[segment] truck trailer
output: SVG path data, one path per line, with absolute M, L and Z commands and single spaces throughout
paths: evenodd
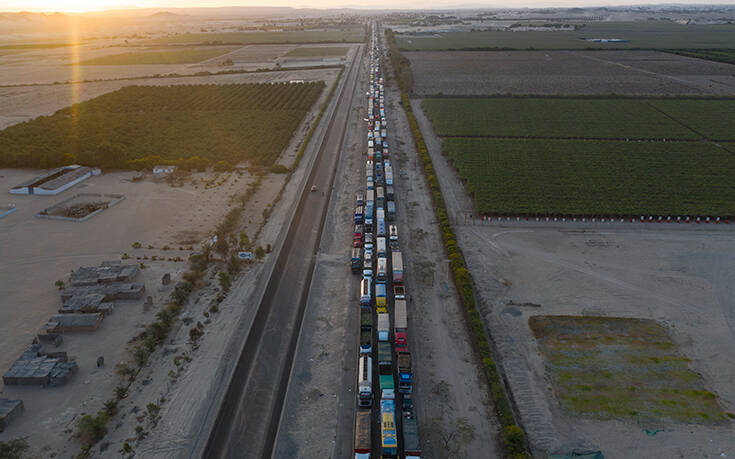
M 388 313 L 378 313 L 378 319 L 377 323 L 378 337 L 379 341 L 387 342 L 389 338 L 389 325 L 390 321 Z
M 392 376 L 393 356 L 390 343 L 386 341 L 378 341 L 378 352 L 379 366 L 380 374 L 383 375 L 387 374 Z
M 390 457 L 396 457 L 398 449 L 398 442 L 395 421 L 395 400 L 391 399 L 381 400 L 381 453 L 383 458 Z
M 356 420 L 354 449 L 355 459 L 370 459 L 371 447 L 371 412 L 366 410 L 362 410 L 357 412 Z
M 394 284 L 403 284 L 403 270 L 402 253 L 399 251 L 392 251 L 392 280 Z
M 421 451 L 418 434 L 418 430 L 416 418 L 412 413 L 405 413 L 402 420 L 403 444 L 405 458 L 418 459 L 421 455 Z
M 366 354 L 359 357 L 358 370 L 358 402 L 360 407 L 371 407 L 373 394 L 372 387 L 372 358 Z

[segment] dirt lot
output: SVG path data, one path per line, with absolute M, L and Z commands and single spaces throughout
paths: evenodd
M 339 72 L 339 69 L 319 69 L 317 70 L 301 70 L 213 76 L 127 80 L 58 85 L 26 86 L 0 89 L 0 128 L 2 128 L 43 115 L 48 115 L 75 102 L 84 101 L 129 85 L 159 85 L 204 84 L 258 83 L 273 82 L 287 82 L 292 80 L 317 81 L 326 81 L 328 87 Z
M 404 55 L 410 59 L 414 76 L 414 91 L 420 95 L 537 94 L 543 95 L 560 94 L 685 95 L 735 95 L 735 66 L 660 52 L 645 51 L 489 51 L 485 52 L 408 52 Z
M 729 227 L 689 226 L 670 227 L 655 225 L 640 227 L 630 225 L 514 224 L 505 225 L 455 226 L 459 242 L 480 294 L 482 312 L 497 349 L 499 361 L 509 383 L 525 428 L 536 453 L 568 452 L 576 448 L 599 450 L 608 458 L 648 457 L 725 457 L 734 454 L 732 424 L 714 427 L 672 422 L 664 419 L 648 418 L 635 421 L 602 421 L 573 416 L 562 410 L 554 397 L 544 362 L 528 325 L 528 318 L 534 315 L 581 315 L 654 319 L 664 326 L 681 353 L 691 360 L 689 368 L 702 375 L 705 388 L 715 393 L 725 411 L 734 412 L 735 392 L 731 383 L 735 375 L 729 351 L 735 344 L 735 323 L 732 276 L 735 272 L 735 263 L 729 255 L 735 247 L 735 235 Z M 424 122 L 422 130 L 435 166 L 447 206 L 456 209 L 472 209 L 471 201 L 441 152 L 440 144 Z

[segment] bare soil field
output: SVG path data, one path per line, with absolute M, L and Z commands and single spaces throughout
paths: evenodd
M 732 276 L 735 272 L 735 262 L 728 255 L 735 247 L 735 236 L 729 227 L 684 226 L 671 228 L 658 225 L 644 227 L 576 224 L 515 224 L 457 225 L 457 215 L 450 212 L 461 249 L 474 279 L 481 311 L 497 352 L 497 360 L 509 384 L 521 419 L 535 453 L 541 455 L 551 452 L 568 453 L 575 449 L 600 450 L 606 458 L 650 457 L 725 457 L 734 454 L 732 423 L 706 425 L 677 422 L 661 416 L 641 416 L 634 419 L 601 420 L 566 412 L 554 394 L 555 388 L 538 344 L 529 327 L 529 318 L 538 315 L 550 316 L 565 315 L 650 319 L 663 326 L 681 355 L 688 359 L 688 368 L 701 376 L 704 389 L 713 393 L 725 412 L 734 412 L 735 392 L 731 383 L 735 375 L 729 351 L 735 344 L 735 323 Z M 471 199 L 441 151 L 441 145 L 425 120 L 421 128 L 434 164 L 447 207 L 451 209 L 472 209 Z M 414 102 L 414 111 L 420 111 L 420 103 Z
M 489 95 L 493 94 L 582 95 L 605 94 L 632 95 L 735 95 L 735 66 L 654 51 L 496 51 L 456 52 L 409 52 L 403 53 L 411 62 L 414 79 L 414 92 L 420 95 Z
M 102 46 L 99 42 L 92 45 L 84 45 L 62 48 L 34 49 L 18 53 L 0 54 L 0 65 L 4 69 L 0 79 L 0 85 L 47 84 L 125 78 L 134 78 L 175 73 L 181 75 L 191 75 L 204 70 L 212 72 L 231 70 L 243 70 L 252 71 L 264 68 L 274 68 L 278 62 L 284 67 L 300 67 L 325 64 L 321 58 L 307 59 L 290 59 L 279 62 L 288 52 L 298 48 L 298 45 L 258 45 L 217 47 L 164 47 L 156 46 L 144 47 Z M 217 49 L 221 53 L 215 57 L 202 57 L 201 62 L 191 63 L 146 63 L 144 54 L 159 54 L 163 60 L 169 50 L 173 56 L 180 54 L 178 60 Z M 133 61 L 136 65 L 115 65 L 117 61 L 123 62 L 124 57 L 126 61 Z M 232 65 L 222 65 L 228 59 L 232 61 Z M 135 53 L 141 53 L 140 61 L 135 58 Z
M 84 101 L 129 85 L 167 85 L 194 84 L 220 84 L 243 83 L 287 82 L 292 80 L 317 81 L 325 81 L 329 88 L 340 69 L 317 69 L 315 70 L 301 70 L 224 75 L 174 78 L 160 78 L 108 81 L 88 83 L 34 86 L 25 86 L 0 88 L 0 128 L 2 128 L 43 115 L 49 115 L 76 102 Z

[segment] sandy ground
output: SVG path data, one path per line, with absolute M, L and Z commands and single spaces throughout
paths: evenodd
M 735 95 L 735 66 L 727 64 L 653 51 L 631 51 L 509 51 L 465 52 L 406 52 L 406 56 L 411 62 L 414 78 L 414 92 L 425 95 L 542 94 L 595 94 L 662 95 L 680 94 L 695 95 Z
M 43 115 L 49 115 L 75 102 L 81 102 L 129 85 L 152 85 L 210 84 L 262 83 L 287 82 L 292 80 L 317 81 L 333 81 L 340 69 L 317 69 L 315 70 L 301 70 L 212 76 L 126 80 L 60 85 L 30 86 L 7 88 L 0 88 L 0 128 L 2 128 Z
M 735 342 L 732 276 L 735 271 L 735 261 L 728 255 L 735 247 L 735 235 L 729 227 L 706 225 L 681 226 L 632 224 L 584 225 L 512 222 L 506 225 L 455 225 L 459 241 L 480 295 L 482 312 L 494 342 L 524 425 L 536 453 L 568 452 L 575 448 L 599 449 L 609 458 L 643 457 L 731 457 L 735 452 L 732 426 L 718 427 L 673 423 L 665 420 L 605 421 L 582 419 L 562 411 L 553 396 L 543 362 L 528 325 L 530 315 L 579 314 L 654 319 L 665 325 L 682 353 L 692 360 L 691 368 L 702 375 L 705 385 L 717 395 L 725 411 L 732 412 L 735 406 L 734 371 L 729 354 Z M 423 116 L 419 118 L 448 208 L 471 209 L 471 200 L 441 152 L 441 145 Z M 662 430 L 653 436 L 647 435 L 643 429 Z
M 65 387 L 47 389 L 13 386 L 1 387 L 1 397 L 24 399 L 26 412 L 0 436 L 4 440 L 28 435 L 36 455 L 39 447 L 48 446 L 68 452 L 68 431 L 78 416 L 110 397 L 117 382 L 113 366 L 126 357 L 125 343 L 145 325 L 153 320 L 155 310 L 162 306 L 173 285 L 163 287 L 160 280 L 164 273 L 171 273 L 173 280 L 187 267 L 185 262 L 139 260 L 135 257 L 180 257 L 186 260 L 190 252 L 181 242 L 181 229 L 187 229 L 186 238 L 202 239 L 222 217 L 228 208 L 226 196 L 245 186 L 250 179 L 233 175 L 222 186 L 205 190 L 188 185 L 175 188 L 148 180 L 135 183 L 130 182 L 133 172 L 120 172 L 93 177 L 55 197 L 6 195 L 2 200 L 16 204 L 18 210 L 0 221 L 1 258 L 0 269 L 0 295 L 2 299 L 0 344 L 5 351 L 0 359 L 0 368 L 5 371 L 31 341 L 35 333 L 60 306 L 59 292 L 53 285 L 57 279 L 67 280 L 70 271 L 81 266 L 96 265 L 103 261 L 119 259 L 124 252 L 133 258 L 125 262 L 143 262 L 146 266 L 137 280 L 146 283 L 147 295 L 153 296 L 155 306 L 149 313 L 143 310 L 143 300 L 117 302 L 115 311 L 96 332 L 66 334 L 61 350 L 76 358 L 80 370 Z M 40 219 L 32 216 L 37 212 L 78 192 L 124 194 L 126 200 L 83 223 Z M 6 190 L 23 180 L 37 175 L 37 171 L 2 169 L 0 173 L 0 187 Z M 95 360 L 101 354 L 107 363 L 104 368 L 96 369 Z M 140 241 L 144 248 L 132 250 L 131 243 Z M 165 245 L 171 246 L 173 250 L 160 250 Z
M 6 352 L 0 360 L 0 367 L 5 371 L 31 340 L 34 333 L 61 304 L 53 283 L 78 267 L 120 257 L 126 251 L 135 263 L 137 257 L 157 255 L 189 257 L 189 250 L 178 250 L 191 244 L 196 248 L 222 218 L 230 206 L 230 197 L 242 193 L 255 178 L 247 174 L 225 173 L 219 177 L 228 177 L 219 187 L 204 189 L 203 180 L 212 180 L 212 174 L 195 174 L 198 184 L 175 187 L 149 181 L 131 183 L 132 171 L 96 176 L 55 197 L 6 195 L 1 202 L 17 204 L 18 211 L 0 220 L 0 294 L 3 298 L 0 320 L 4 325 L 0 340 Z M 101 329 L 94 333 L 69 335 L 61 349 L 76 357 L 81 370 L 66 387 L 50 389 L 7 387 L 1 389 L 0 396 L 24 399 L 27 411 L 0 436 L 1 441 L 28 435 L 36 458 L 54 450 L 66 458 L 75 455 L 80 447 L 69 435 L 81 414 L 96 412 L 112 395 L 119 378 L 114 374 L 114 364 L 129 358 L 124 344 L 155 317 L 155 312 L 163 307 L 178 274 L 187 268 L 187 263 L 141 260 L 147 266 L 139 280 L 145 281 L 149 295 L 154 296 L 154 307 L 143 313 L 142 301 L 120 302 L 114 314 L 105 320 Z M 243 275 L 232 284 L 234 293 L 222 305 L 222 312 L 211 317 L 213 339 L 203 340 L 197 352 L 187 344 L 189 327 L 181 324 L 139 377 L 132 393 L 121 405 L 121 413 L 109 427 L 111 434 L 100 445 L 98 453 L 104 456 L 120 449 L 123 441 L 132 435 L 136 416 L 130 414 L 163 397 L 183 403 L 163 404 L 161 426 L 154 432 L 152 423 L 145 425 L 152 437 L 166 442 L 154 442 L 142 447 L 158 454 L 192 438 L 195 431 L 201 428 L 201 410 L 212 410 L 212 392 L 202 391 L 203 387 L 217 388 L 221 381 L 212 376 L 223 367 L 222 354 L 233 334 L 254 309 L 251 294 L 266 282 L 263 277 L 268 263 L 246 267 Z M 282 196 L 280 192 L 289 177 L 284 174 L 269 174 L 263 178 L 261 188 L 247 205 L 241 227 L 264 248 L 268 243 L 275 247 L 297 190 L 312 154 L 308 152 Z M 127 196 L 121 203 L 84 223 L 64 222 L 34 218 L 33 214 L 78 192 L 117 193 Z M 209 279 L 210 285 L 197 292 L 181 317 L 204 322 L 209 333 L 209 321 L 203 314 L 217 290 L 216 279 Z M 280 161 L 290 165 L 301 142 L 327 94 L 325 90 L 305 118 Z M 9 190 L 12 186 L 37 175 L 38 171 L 2 169 L 0 173 L 0 187 Z M 263 207 L 279 201 L 267 224 L 263 227 Z M 329 87 L 339 71 L 330 71 L 319 74 Z M 173 283 L 163 289 L 159 280 L 167 272 L 172 274 Z M 104 355 L 107 365 L 99 370 L 93 365 L 98 355 Z M 194 358 L 178 367 L 173 362 L 174 355 Z M 131 244 L 137 240 L 143 244 L 143 249 L 132 249 Z M 175 250 L 161 251 L 163 245 L 169 245 Z M 168 375 L 172 369 L 178 373 L 175 379 Z M 281 78 L 288 72 L 277 72 Z M 158 249 L 147 249 L 149 243 Z

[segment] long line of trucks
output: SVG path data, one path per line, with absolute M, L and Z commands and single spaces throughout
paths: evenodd
M 365 165 L 365 192 L 356 196 L 354 215 L 355 226 L 350 264 L 352 272 L 363 275 L 360 284 L 360 344 L 358 360 L 357 399 L 358 410 L 355 422 L 354 459 L 397 458 L 402 450 L 404 458 L 419 458 L 421 453 L 412 399 L 413 385 L 411 358 L 408 345 L 408 324 L 403 259 L 399 246 L 398 229 L 395 224 L 396 212 L 394 176 L 387 139 L 387 123 L 385 113 L 385 94 L 379 59 L 380 51 L 377 25 L 373 23 L 370 47 L 368 105 L 367 159 Z M 371 410 L 376 410 L 378 420 L 379 450 L 373 451 Z M 373 366 L 377 363 L 377 377 L 373 378 Z

